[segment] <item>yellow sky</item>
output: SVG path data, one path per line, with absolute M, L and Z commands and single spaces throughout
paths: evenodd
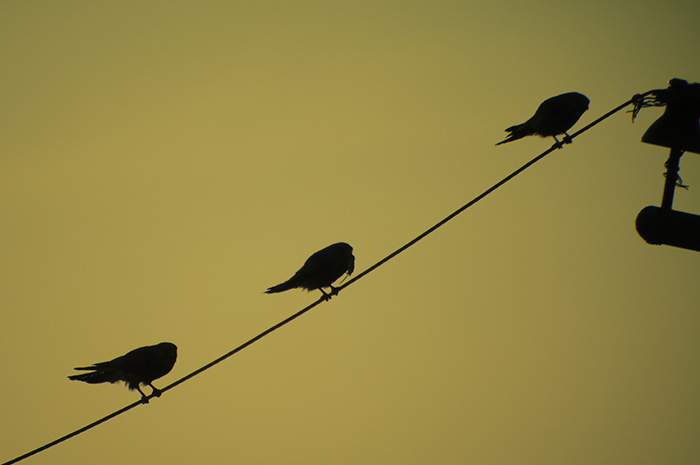
M 180 348 L 174 371 L 154 384 L 161 387 L 211 361 L 315 300 L 318 293 L 262 294 L 265 289 L 290 277 L 311 253 L 339 240 L 354 245 L 357 272 L 367 268 L 550 146 L 552 141 L 533 137 L 495 148 L 506 127 L 526 120 L 543 99 L 568 91 L 582 92 L 592 100 L 577 129 L 640 92 L 663 87 L 673 76 L 699 82 L 697 2 L 556 2 L 358 1 L 235 2 L 174 0 L 166 2 L 7 1 L 0 3 L 0 284 L 2 372 L 0 461 L 7 461 L 139 399 L 122 386 L 82 384 L 66 380 L 73 367 L 113 358 L 137 347 L 170 340 Z M 152 402 L 29 459 L 25 463 L 316 464 L 685 464 L 700 460 L 699 290 L 700 254 L 644 244 L 633 224 L 642 207 L 660 204 L 667 149 L 639 143 L 642 133 L 663 111 L 648 108 L 633 125 L 622 111 L 554 153 L 429 237 L 292 324 Z M 675 209 L 700 214 L 700 157 L 689 153 L 681 161 L 681 175 L 691 190 L 676 192 Z

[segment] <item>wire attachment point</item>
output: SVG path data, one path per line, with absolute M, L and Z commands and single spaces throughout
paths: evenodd
M 632 122 L 634 122 L 640 111 L 644 108 L 665 106 L 666 104 L 664 97 L 666 91 L 663 89 L 650 91 L 644 94 L 635 94 L 631 100 L 634 106 L 632 110 L 628 110 L 627 113 L 632 113 Z

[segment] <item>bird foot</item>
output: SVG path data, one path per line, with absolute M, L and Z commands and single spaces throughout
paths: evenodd
M 339 289 L 332 286 L 329 286 L 331 290 L 331 291 L 327 293 L 321 288 L 318 289 L 323 293 L 323 295 L 322 299 L 325 301 L 329 301 L 333 296 L 337 296 L 339 292 Z
M 572 138 L 569 134 L 565 132 L 565 136 L 562 140 L 562 143 L 565 144 L 571 144 L 572 142 Z
M 155 397 L 160 397 L 162 393 L 162 391 L 150 384 L 149 385 L 152 389 L 152 393 L 151 395 Z
M 141 403 L 144 404 L 148 404 L 149 402 L 148 396 L 146 396 L 144 392 L 137 386 L 136 388 L 141 395 Z
M 564 147 L 563 146 L 564 142 L 560 142 L 556 137 L 557 136 L 553 136 L 556 142 L 552 145 L 552 148 L 560 149 Z
M 325 292 L 323 289 L 319 288 L 320 291 L 322 292 L 323 296 L 321 299 L 324 301 L 329 301 L 332 297 L 334 295 L 331 291 L 331 294 Z

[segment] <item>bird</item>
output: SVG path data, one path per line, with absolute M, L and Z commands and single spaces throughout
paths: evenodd
M 510 134 L 506 139 L 495 145 L 499 145 L 531 135 L 538 135 L 542 137 L 553 137 L 560 148 L 561 144 L 556 136 L 562 134 L 567 135 L 562 142 L 571 143 L 570 137 L 567 132 L 579 119 L 588 108 L 590 100 L 584 95 L 577 92 L 569 92 L 549 98 L 540 104 L 534 115 L 524 123 L 509 127 L 504 130 Z
M 289 280 L 267 289 L 265 293 L 269 294 L 282 292 L 294 288 L 301 288 L 310 291 L 317 289 L 323 293 L 325 301 L 329 299 L 339 291 L 331 285 L 344 274 L 350 276 L 354 270 L 355 258 L 353 254 L 353 249 L 348 243 L 340 242 L 331 245 L 311 255 L 304 264 Z M 331 292 L 327 293 L 322 289 L 330 286 Z
M 138 390 L 142 397 L 141 402 L 148 403 L 148 398 L 141 389 L 140 385 L 149 385 L 152 389 L 152 396 L 160 397 L 162 391 L 153 386 L 152 382 L 166 375 L 172 370 L 177 358 L 177 346 L 169 342 L 163 342 L 159 344 L 138 348 L 110 361 L 96 363 L 90 366 L 73 368 L 77 370 L 87 370 L 91 372 L 69 376 L 69 380 L 77 380 L 91 384 L 125 382 L 129 390 Z

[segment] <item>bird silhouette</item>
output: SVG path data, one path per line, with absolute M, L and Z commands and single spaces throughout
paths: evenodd
M 562 134 L 566 135 L 563 142 L 570 143 L 570 137 L 567 132 L 579 119 L 589 106 L 589 100 L 585 95 L 575 92 L 570 92 L 550 98 L 541 103 L 533 116 L 524 123 L 509 127 L 505 131 L 509 133 L 507 138 L 495 145 L 507 143 L 531 135 L 538 135 L 542 137 L 553 136 L 558 146 L 562 146 L 556 136 Z
M 153 381 L 166 375 L 172 370 L 177 358 L 177 346 L 167 341 L 156 345 L 143 347 L 131 351 L 110 361 L 96 363 L 87 367 L 76 367 L 75 370 L 90 370 L 89 373 L 67 376 L 71 380 L 83 381 L 90 384 L 125 382 L 129 390 L 138 390 L 142 397 L 142 403 L 148 403 L 148 398 L 140 388 L 141 384 L 151 386 L 153 396 L 159 397 L 162 392 L 152 385 Z
M 354 261 L 353 248 L 347 243 L 340 242 L 331 245 L 311 255 L 293 277 L 282 283 L 269 288 L 264 292 L 269 294 L 282 292 L 294 288 L 301 288 L 309 291 L 317 289 L 322 292 L 326 300 L 337 294 L 337 290 L 331 284 L 345 274 L 351 275 L 354 270 Z M 330 286 L 331 292 L 327 293 L 322 289 Z

